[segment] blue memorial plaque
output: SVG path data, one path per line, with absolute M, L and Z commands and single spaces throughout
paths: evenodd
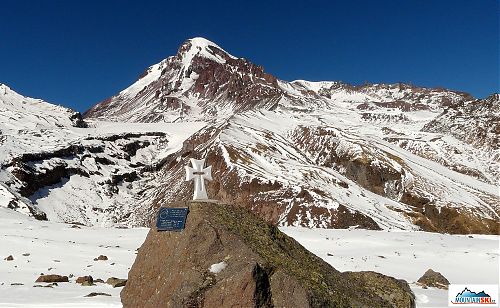
M 157 231 L 182 231 L 185 227 L 185 223 L 186 219 L 189 209 L 187 208 L 163 208 L 165 207 L 159 209 L 157 220 Z

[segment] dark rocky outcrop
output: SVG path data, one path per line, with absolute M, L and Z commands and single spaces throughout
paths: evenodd
M 105 150 L 105 146 L 97 144 L 88 145 L 74 144 L 66 147 L 55 150 L 51 152 L 25 153 L 15 158 L 9 163 L 1 168 L 12 167 L 12 173 L 16 179 L 20 181 L 22 185 L 18 192 L 24 197 L 29 197 L 42 188 L 59 183 L 65 178 L 69 178 L 73 175 L 77 174 L 87 178 L 91 175 L 83 168 L 79 168 L 69 167 L 65 161 L 52 161 L 40 171 L 35 170 L 31 165 L 54 159 L 64 159 L 80 157 L 86 152 L 89 157 L 93 157 L 96 163 L 107 165 L 114 164 L 111 160 L 105 157 L 100 156 Z M 150 146 L 151 141 L 134 138 L 149 137 L 149 136 L 162 138 L 166 135 L 162 133 L 148 132 L 139 134 L 130 133 L 99 137 L 90 137 L 85 140 L 96 140 L 114 142 L 118 140 L 127 140 L 127 143 L 113 145 L 120 149 L 115 154 L 122 158 L 129 160 L 135 155 L 138 150 Z M 112 174 L 108 184 L 115 184 L 121 181 L 131 182 L 137 179 L 138 175 L 136 171 L 132 170 L 130 172 L 121 174 Z
M 82 116 L 80 112 L 75 112 L 70 116 L 70 120 L 71 120 L 74 127 L 83 128 L 87 128 L 88 126 L 88 124 L 84 121 Z
M 206 202 L 176 202 L 168 205 L 174 207 L 189 206 L 190 210 L 183 232 L 158 232 L 153 225 L 129 273 L 128 282 L 120 294 L 124 307 L 311 307 L 414 307 L 414 297 L 406 282 L 372 272 L 352 273 L 341 273 L 303 247 L 297 242 L 243 208 L 225 204 Z

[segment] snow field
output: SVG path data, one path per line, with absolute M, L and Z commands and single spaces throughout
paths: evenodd
M 306 248 L 330 264 L 339 271 L 373 271 L 407 281 L 416 296 L 417 307 L 447 307 L 448 291 L 434 288 L 424 289 L 415 283 L 424 273 L 429 268 L 442 274 L 453 284 L 499 284 L 499 236 L 489 235 L 455 235 L 421 232 L 411 232 L 405 231 L 397 232 L 377 231 L 353 229 L 349 230 L 341 229 L 314 229 L 291 227 L 281 227 L 281 231 L 294 238 Z
M 101 278 L 105 281 L 110 277 L 127 278 L 128 272 L 135 258 L 136 249 L 142 244 L 148 232 L 147 228 L 122 229 L 108 228 L 72 228 L 72 224 L 65 224 L 43 221 L 38 221 L 7 209 L 0 209 L 0 307 L 121 307 L 120 294 L 121 288 L 114 288 L 107 284 L 97 283 L 93 286 L 82 286 L 74 281 L 80 276 L 90 275 L 95 279 Z M 34 283 L 41 273 L 47 274 L 74 275 L 69 282 L 62 282 L 52 288 L 46 287 L 32 287 L 36 285 L 48 285 L 44 283 Z M 112 296 L 83 297 L 92 292 L 103 292 Z M 109 258 L 105 261 L 93 261 L 101 254 Z M 12 262 L 3 259 L 10 255 L 15 258 Z M 24 285 L 10 285 L 14 283 L 21 283 Z

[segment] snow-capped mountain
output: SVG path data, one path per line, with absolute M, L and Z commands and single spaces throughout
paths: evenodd
M 474 232 L 498 233 L 500 204 L 497 187 L 500 165 L 495 146 L 481 148 L 455 131 L 444 124 L 433 126 L 434 121 L 453 123 L 445 115 L 462 108 L 473 108 L 486 113 L 499 105 L 494 99 L 476 100 L 466 93 L 440 89 L 425 88 L 404 84 L 371 84 L 355 86 L 339 82 L 282 81 L 264 72 L 262 68 L 243 59 L 234 57 L 215 44 L 204 39 L 196 38 L 183 43 L 177 54 L 149 68 L 135 84 L 86 112 L 86 118 L 110 118 L 118 121 L 143 122 L 174 122 L 186 120 L 203 120 L 212 123 L 186 141 L 182 150 L 170 155 L 160 175 L 163 185 L 158 188 L 155 206 L 172 200 L 189 197 L 189 184 L 183 183 L 183 168 L 189 157 L 208 157 L 207 162 L 214 167 L 216 181 L 208 185 L 211 196 L 222 200 L 244 204 L 267 219 L 277 224 L 328 227 L 343 227 L 357 225 L 367 228 L 402 228 L 463 233 Z M 475 121 L 482 115 L 470 115 L 469 127 L 461 129 L 469 134 L 482 124 Z M 498 131 L 488 128 L 488 133 L 498 137 Z
M 81 220 L 89 224 L 102 223 L 148 224 L 156 208 L 169 201 L 191 198 L 191 183 L 184 182 L 184 168 L 190 158 L 207 157 L 207 163 L 213 165 L 214 181 L 207 184 L 210 197 L 246 206 L 275 224 L 333 228 L 356 226 L 371 229 L 416 229 L 455 233 L 499 233 L 500 207 L 497 184 L 499 179 L 498 132 L 494 125 L 498 115 L 498 95 L 479 101 L 465 93 L 443 89 L 424 88 L 405 84 L 370 84 L 355 86 L 339 82 L 282 81 L 245 59 L 234 57 L 209 40 L 194 38 L 183 43 L 176 54 L 148 68 L 134 84 L 84 113 L 88 128 L 78 128 L 69 123 L 37 138 L 37 126 L 25 132 L 9 128 L 17 143 L 24 142 L 25 146 L 9 145 L 8 149 L 19 148 L 2 165 L 0 180 L 6 192 L 46 212 L 49 217 L 65 221 Z M 38 180 L 56 170 L 66 170 L 48 183 Z M 57 155 L 40 154 L 79 146 L 76 153 L 66 150 Z M 34 174 L 37 185 L 30 184 L 32 177 L 23 174 Z M 29 144 L 41 144 L 35 151 Z M 117 122 L 104 124 L 103 119 Z M 96 209 L 88 204 L 100 204 Z M 482 145 L 476 142 L 482 136 Z
M 85 117 L 90 118 L 132 122 L 176 122 L 184 119 L 211 120 L 230 118 L 233 114 L 249 110 L 272 109 L 279 105 L 292 106 L 300 108 L 315 108 L 332 105 L 332 101 L 339 103 L 367 103 L 357 107 L 361 110 L 386 109 L 396 109 L 404 111 L 419 110 L 442 111 L 443 107 L 461 101 L 473 99 L 469 94 L 442 89 L 434 89 L 420 88 L 402 84 L 389 85 L 381 84 L 353 86 L 339 82 L 312 82 L 300 80 L 291 82 L 282 81 L 265 72 L 261 66 L 255 65 L 243 58 L 237 58 L 226 52 L 216 44 L 202 38 L 194 38 L 183 43 L 176 54 L 148 68 L 134 84 L 112 97 L 96 105 L 85 113 Z M 385 115 L 381 117 L 397 117 L 402 115 L 397 114 Z M 366 111 L 366 117 L 377 116 Z
M 198 120 L 212 120 L 219 117 L 228 117 L 237 112 L 254 109 L 271 107 L 278 101 L 283 91 L 278 87 L 277 79 L 263 71 L 262 67 L 257 66 L 244 59 L 234 57 L 215 44 L 202 38 L 196 38 L 187 41 L 180 47 L 178 53 L 148 68 L 137 82 L 113 97 L 95 106 L 86 112 L 86 117 L 99 119 L 103 118 L 117 121 L 136 122 L 175 122 L 183 119 Z

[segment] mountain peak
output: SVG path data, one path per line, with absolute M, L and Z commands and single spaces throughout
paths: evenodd
M 215 43 L 207 39 L 200 37 L 196 37 L 186 40 L 184 44 L 189 42 L 192 45 L 190 46 L 204 48 L 211 46 L 221 49 L 223 49 Z
M 7 85 L 3 83 L 0 83 L 0 95 L 12 95 L 22 97 L 22 95 L 16 92 L 11 88 Z
M 220 63 L 225 63 L 228 58 L 237 59 L 237 58 L 233 56 L 223 49 L 218 45 L 204 38 L 200 37 L 196 37 L 187 40 L 181 45 L 177 53 L 182 59 L 184 66 L 189 66 L 195 56 L 200 56 L 214 61 Z
M 0 84 L 0 89 L 2 89 L 6 91 L 9 90 L 11 90 L 11 88 L 5 84 L 1 83 Z

